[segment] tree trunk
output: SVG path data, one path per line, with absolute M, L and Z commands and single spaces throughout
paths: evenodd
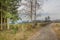
M 2 11 L 1 13 L 1 31 L 3 29 L 2 26 L 3 28 L 2 23 L 2 19 L 3 21 L 2 15 Z
M 35 0 L 35 15 L 34 19 L 36 22 L 36 6 L 37 0 Z
M 7 29 L 9 30 L 10 29 L 9 24 L 9 18 L 7 18 Z
M 4 17 L 4 29 L 6 29 L 6 19 Z
M 31 22 L 32 20 L 32 13 L 33 15 L 32 10 L 32 5 L 33 7 L 32 3 L 33 4 L 32 0 L 30 0 L 31 4 L 31 13 L 30 18 L 31 16 Z

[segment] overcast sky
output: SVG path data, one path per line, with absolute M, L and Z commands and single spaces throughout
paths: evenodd
M 36 18 L 39 19 L 43 19 L 47 16 L 50 16 L 51 17 L 51 21 L 52 20 L 60 19 L 60 0 L 46 0 L 48 1 L 45 0 L 45 1 L 42 7 L 43 11 L 43 14 L 42 12 L 41 17 Z M 18 8 L 19 10 L 25 8 L 24 6 L 20 6 L 22 7 Z M 24 3 L 24 2 L 23 1 L 23 3 Z M 24 20 L 24 19 L 23 18 L 23 20 Z M 25 18 L 25 20 L 26 20 L 26 19 Z
M 59 19 L 60 19 L 60 0 L 48 0 L 47 2 L 46 0 L 43 6 L 44 13 L 47 13 L 43 16 L 45 16 L 49 15 L 50 16 L 52 20 Z

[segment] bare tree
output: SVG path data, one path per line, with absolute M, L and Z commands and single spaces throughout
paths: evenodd
M 40 9 L 41 11 L 41 7 L 43 3 L 43 1 L 39 0 L 30 0 L 31 6 L 31 19 L 32 21 L 32 16 L 35 22 L 36 20 L 37 15 L 36 17 L 37 14 L 37 10 L 39 10 Z M 39 2 L 38 3 L 38 1 L 39 1 Z M 33 15 L 34 15 L 35 16 L 33 16 Z
M 24 9 L 24 12 L 25 10 L 24 15 L 28 14 L 31 20 L 31 21 L 36 20 L 37 15 L 36 17 L 37 13 L 38 12 L 36 11 L 41 10 L 41 6 L 43 5 L 43 1 L 41 0 L 22 0 L 21 5 L 21 6 L 25 6 L 19 11 L 23 13 L 20 14 L 24 13 L 22 12 Z M 22 16 L 23 16 L 23 15 L 22 14 Z

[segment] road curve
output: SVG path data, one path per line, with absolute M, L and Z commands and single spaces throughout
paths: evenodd
M 53 23 L 51 24 L 50 24 L 44 27 L 39 31 L 30 38 L 27 40 L 57 40 L 57 37 L 55 33 L 52 29 L 52 27 Z

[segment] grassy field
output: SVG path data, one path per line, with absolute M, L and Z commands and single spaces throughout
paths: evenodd
M 60 40 L 60 23 L 54 23 L 54 25 L 52 27 L 53 29 L 56 33 L 58 40 Z
M 13 24 L 15 25 L 11 24 L 10 26 L 10 30 L 6 30 L 0 31 L 0 40 L 27 40 L 27 38 L 28 38 L 33 35 L 33 34 L 39 30 L 48 23 L 36 23 L 38 24 L 30 23 L 24 23 L 22 24 Z

